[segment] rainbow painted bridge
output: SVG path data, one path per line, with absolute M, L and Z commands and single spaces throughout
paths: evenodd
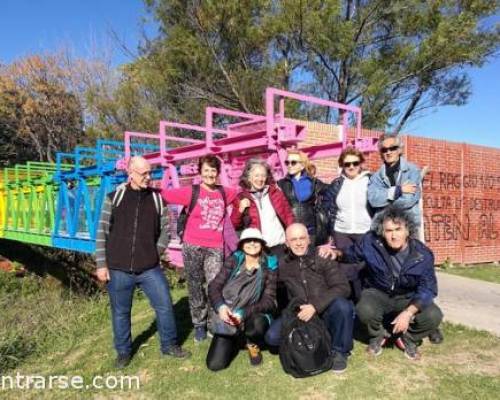
M 221 184 L 236 186 L 246 160 L 252 157 L 264 158 L 271 167 L 277 180 L 285 174 L 286 149 L 299 148 L 313 160 L 336 158 L 346 146 L 351 145 L 365 152 L 376 151 L 376 138 L 361 136 L 361 108 L 268 87 L 265 94 L 265 116 L 212 107 L 205 108 L 205 125 L 187 124 L 160 120 L 158 133 L 125 132 L 123 141 L 97 140 L 95 147 L 77 147 L 70 153 L 57 153 L 55 163 L 32 162 L 5 168 L 0 173 L 0 238 L 79 252 L 93 253 L 100 211 L 106 195 L 128 179 L 125 170 L 129 158 L 138 154 L 148 159 L 153 168 L 153 184 L 157 186 L 176 187 L 196 182 L 197 168 L 196 160 L 203 155 L 214 154 L 222 161 Z M 295 107 L 306 111 L 311 107 L 323 107 L 328 115 L 339 115 L 341 125 L 293 119 L 286 115 L 286 102 L 293 102 Z M 182 265 L 179 241 L 172 223 L 172 239 L 169 246 L 170 260 L 177 265 Z M 174 222 L 179 210 L 177 206 L 169 206 Z

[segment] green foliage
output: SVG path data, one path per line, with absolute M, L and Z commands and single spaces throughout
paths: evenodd
M 16 276 L 15 272 L 5 272 L 1 271 L 0 274 L 0 298 L 5 298 L 10 296 L 15 297 L 19 296 L 22 297 L 26 297 L 38 292 L 40 289 L 42 280 L 35 276 L 29 276 L 25 279 Z
M 212 0 L 198 1 L 176 0 L 144 0 L 146 9 L 158 28 L 158 34 L 141 42 L 136 60 L 115 70 L 105 58 L 75 59 L 64 53 L 30 56 L 0 67 L 0 150 L 3 155 L 0 166 L 32 159 L 53 160 L 55 151 L 71 150 L 76 144 L 92 143 L 98 137 L 122 137 L 124 130 L 156 132 L 159 120 L 169 119 L 204 124 L 204 106 L 210 105 L 262 114 L 262 94 L 267 85 L 308 93 L 339 102 L 363 107 L 363 125 L 368 128 L 400 131 L 410 120 L 435 107 L 466 104 L 471 94 L 470 82 L 465 68 L 480 67 L 498 52 L 499 44 L 499 28 L 491 19 L 500 9 L 499 0 L 437 0 L 433 1 L 411 0 Z M 289 101 L 286 106 L 290 116 L 336 123 L 339 114 Z
M 451 266 L 453 265 L 442 266 L 444 272 L 469 278 L 482 280 L 495 283 L 500 283 L 500 266 L 493 264 L 478 264 L 480 265 L 458 266 Z
M 23 145 L 23 141 L 18 137 L 16 132 L 19 128 L 21 116 L 20 110 L 22 105 L 18 94 L 14 87 L 10 85 L 5 81 L 0 78 L 0 150 L 2 157 L 0 160 L 0 166 L 6 166 L 22 160 L 20 156 Z
M 326 399 L 330 398 L 355 399 L 365 398 L 406 399 L 496 398 L 500 386 L 498 358 L 500 343 L 496 337 L 485 332 L 471 330 L 459 325 L 443 324 L 445 340 L 441 345 L 431 345 L 426 339 L 422 347 L 423 359 L 419 362 L 408 361 L 397 348 L 386 348 L 383 354 L 375 360 L 367 359 L 364 343 L 356 342 L 346 373 L 340 377 L 327 373 L 305 379 L 293 379 L 282 371 L 278 356 L 264 350 L 264 363 L 257 368 L 250 367 L 247 352 L 242 349 L 226 370 L 215 373 L 207 369 L 204 364 L 210 341 L 197 345 L 193 344 L 192 329 L 185 290 L 172 290 L 179 335 L 184 344 L 193 354 L 189 360 L 179 360 L 160 356 L 157 333 L 153 327 L 154 313 L 145 296 L 135 296 L 132 317 L 133 338 L 138 347 L 130 365 L 119 372 L 112 366 L 115 355 L 112 345 L 111 323 L 106 297 L 93 301 L 74 299 L 72 303 L 59 302 L 61 310 L 54 310 L 54 318 L 48 318 L 43 327 L 47 334 L 42 333 L 43 345 L 16 364 L 15 370 L 8 370 L 5 375 L 15 376 L 17 370 L 22 374 L 82 376 L 87 384 L 96 376 L 132 376 L 140 378 L 140 387 L 107 389 L 63 390 L 5 390 L 2 398 L 11 399 L 24 398 L 29 399 L 92 398 L 122 398 L 249 399 L 263 398 L 280 399 Z M 25 308 L 38 308 L 38 302 L 22 303 Z M 31 315 L 25 312 L 19 319 L 24 325 Z M 34 301 L 51 294 L 44 290 Z M 25 346 L 13 341 L 19 351 Z M 42 306 L 43 316 L 47 318 L 47 314 Z M 16 310 L 6 309 L 9 314 Z
M 293 55 L 291 38 L 283 34 L 283 24 L 274 17 L 277 2 L 264 0 L 243 1 L 212 1 L 196 2 L 174 1 L 146 1 L 150 11 L 159 24 L 160 30 L 158 37 L 144 44 L 141 57 L 130 66 L 157 104 L 162 104 L 162 113 L 183 120 L 195 120 L 201 122 L 203 107 L 208 104 L 251 112 L 262 112 L 262 92 L 268 85 L 287 87 L 298 62 Z
M 444 0 L 429 1 L 411 0 L 310 0 L 268 1 L 262 0 L 192 1 L 174 0 L 146 0 L 145 4 L 159 27 L 159 35 L 142 45 L 140 57 L 125 69 L 125 75 L 137 79 L 138 85 L 147 95 L 151 109 L 175 119 L 201 121 L 203 106 L 209 104 L 252 112 L 261 112 L 263 88 L 271 85 L 293 90 L 304 90 L 339 102 L 363 106 L 364 126 L 381 129 L 391 126 L 397 133 L 410 120 L 430 108 L 445 105 L 464 105 L 471 93 L 470 82 L 463 68 L 472 66 L 480 67 L 497 51 L 499 43 L 499 27 L 488 25 L 485 19 L 499 11 L 499 1 L 481 0 L 458 1 Z M 328 120 L 333 116 L 324 113 L 323 119 Z
M 47 349 L 53 349 L 59 346 L 63 348 L 70 348 L 76 344 L 81 336 L 89 333 L 88 324 L 91 322 L 97 326 L 107 317 L 106 303 L 101 296 L 97 296 L 88 298 L 77 296 L 53 281 L 48 279 L 43 279 L 30 274 L 22 278 L 17 277 L 12 273 L 0 272 L 0 306 L 2 310 L 2 317 L 0 321 L 0 373 L 3 373 L 22 364 L 29 356 L 36 356 L 47 353 Z

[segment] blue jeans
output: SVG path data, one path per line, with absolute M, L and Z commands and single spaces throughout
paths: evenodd
M 335 298 L 321 315 L 321 317 L 325 323 L 330 333 L 332 340 L 332 351 L 348 355 L 353 348 L 354 307 L 352 302 L 344 298 Z M 265 340 L 268 345 L 277 346 L 281 345 L 282 316 L 272 323 L 265 336 Z
M 160 266 L 147 270 L 139 274 L 132 274 L 118 270 L 109 269 L 110 279 L 107 285 L 109 295 L 112 314 L 112 320 L 114 340 L 114 345 L 118 354 L 122 355 L 126 355 L 130 354 L 132 350 L 131 329 L 131 312 L 133 295 L 136 286 L 139 286 L 144 292 L 148 298 L 156 314 L 156 323 L 158 332 L 160 337 L 161 351 L 165 352 L 173 345 L 177 344 L 177 332 L 169 286 L 166 278 Z

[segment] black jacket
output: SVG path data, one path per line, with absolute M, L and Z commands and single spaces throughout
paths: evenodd
M 310 197 L 306 200 L 301 202 L 296 197 L 294 190 L 292 179 L 289 174 L 287 176 L 277 182 L 278 185 L 282 190 L 290 204 L 296 221 L 302 223 L 307 227 L 310 234 L 316 234 L 316 207 L 320 199 L 322 192 L 327 186 L 327 185 L 317 178 L 311 178 L 312 182 L 312 192 Z
M 166 216 L 167 210 L 164 206 L 164 215 L 160 215 L 155 202 L 152 189 L 140 190 L 133 190 L 127 185 L 120 202 L 115 207 L 112 203 L 115 192 L 111 193 L 106 197 L 102 212 L 97 240 L 96 255 L 100 260 L 105 257 L 105 265 L 98 262 L 98 266 L 106 266 L 111 269 L 121 270 L 134 273 L 139 273 L 159 265 L 159 254 L 164 248 L 163 242 L 168 243 L 168 220 Z M 97 251 L 102 246 L 103 251 Z
M 279 281 L 284 283 L 287 289 L 290 298 L 301 298 L 314 306 L 317 313 L 322 313 L 332 301 L 339 297 L 349 298 L 350 292 L 350 286 L 346 277 L 339 267 L 337 261 L 320 257 L 312 246 L 306 255 L 299 257 L 295 256 L 289 249 L 289 254 L 285 256 L 278 269 Z

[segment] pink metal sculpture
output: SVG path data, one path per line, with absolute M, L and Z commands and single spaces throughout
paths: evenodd
M 124 169 L 131 154 L 132 140 L 154 141 L 160 151 L 144 154 L 152 166 L 162 167 L 164 171 L 161 183 L 162 187 L 180 187 L 184 178 L 189 184 L 197 173 L 196 159 L 204 155 L 213 154 L 219 157 L 223 166 L 220 177 L 222 185 L 236 186 L 246 160 L 252 157 L 259 157 L 266 160 L 278 179 L 287 172 L 284 164 L 287 149 L 298 147 L 308 155 L 311 160 L 315 160 L 339 155 L 346 146 L 351 145 L 365 152 L 376 151 L 376 139 L 361 137 L 361 121 L 362 117 L 361 108 L 274 88 L 267 88 L 265 96 L 265 115 L 258 115 L 207 106 L 204 126 L 165 121 L 159 122 L 159 133 L 125 132 L 125 157 L 117 162 L 117 168 Z M 339 110 L 342 121 L 339 140 L 334 138 L 322 144 L 307 146 L 302 145 L 307 136 L 307 121 L 299 121 L 288 118 L 285 114 L 285 100 L 298 101 Z M 182 260 L 179 241 L 176 237 L 169 245 L 169 260 L 176 265 L 182 265 Z M 182 137 L 171 134 L 172 130 L 202 133 L 205 140 Z M 354 140 L 348 140 L 348 121 L 351 116 L 356 121 Z M 215 118 L 237 121 L 229 124 L 223 129 L 214 127 Z M 177 207 L 172 209 L 173 214 L 178 211 Z M 278 111 L 274 108 L 278 103 Z

